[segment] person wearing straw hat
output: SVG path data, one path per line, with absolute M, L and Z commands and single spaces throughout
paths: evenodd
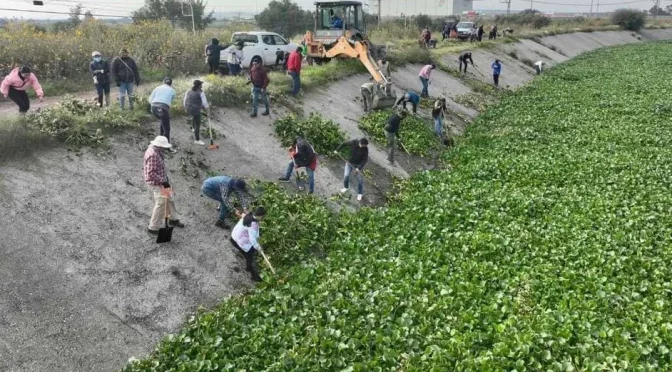
M 168 216 L 170 225 L 182 228 L 185 225 L 179 221 L 178 215 L 173 200 L 173 193 L 169 180 L 165 164 L 164 151 L 172 147 L 167 138 L 163 136 L 157 136 L 150 144 L 144 155 L 144 163 L 143 170 L 145 183 L 149 187 L 154 199 L 154 206 L 148 228 L 148 233 L 156 235 L 163 222 L 165 216 Z
M 129 55 L 128 49 L 123 48 L 120 52 L 120 56 L 114 59 L 112 63 L 112 75 L 115 80 L 116 84 L 119 89 L 119 100 L 121 109 L 124 110 L 125 102 L 125 98 L 128 97 L 129 106 L 132 111 L 133 109 L 133 85 L 140 86 L 140 77 L 136 62 Z
M 105 98 L 105 106 L 109 106 L 110 98 L 109 100 L 110 92 L 110 67 L 108 62 L 102 58 L 101 52 L 95 51 L 92 54 L 92 61 L 89 66 L 89 69 L 93 76 L 93 80 L 98 96 L 98 101 L 99 107 L 103 107 L 103 95 Z
M 186 92 L 183 100 L 183 104 L 186 111 L 192 119 L 192 124 L 195 140 L 195 144 L 204 146 L 206 144 L 200 140 L 200 135 L 201 115 L 202 109 L 208 109 L 209 107 L 206 97 L 202 89 L 203 82 L 199 80 L 194 80 L 192 88 Z
M 254 257 L 256 251 L 262 251 L 262 248 L 258 241 L 260 234 L 260 228 L 259 224 L 266 215 L 266 210 L 262 207 L 257 207 L 255 211 L 248 213 L 238 221 L 231 234 L 230 241 L 235 248 L 246 258 L 246 270 L 250 272 L 252 280 L 258 282 L 262 280 L 256 267 Z

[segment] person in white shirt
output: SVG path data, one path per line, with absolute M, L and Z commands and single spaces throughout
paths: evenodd
M 206 97 L 202 89 L 203 82 L 199 80 L 195 80 L 191 89 L 186 92 L 184 96 L 183 103 L 185 110 L 192 120 L 192 128 L 194 132 L 195 142 L 193 143 L 200 145 L 206 145 L 200 138 L 201 115 L 202 109 L 208 109 L 209 107 Z
M 242 70 L 241 64 L 244 58 L 243 48 L 244 46 L 244 41 L 240 41 L 235 45 L 237 46 L 228 50 L 227 63 L 230 75 L 235 76 L 239 75 Z
M 542 73 L 543 69 L 544 62 L 542 61 L 538 61 L 534 64 L 534 68 L 537 74 L 538 75 Z
M 253 281 L 260 281 L 262 280 L 255 266 L 254 255 L 256 251 L 263 250 L 258 241 L 260 234 L 259 222 L 265 217 L 266 211 L 263 207 L 259 207 L 253 212 L 248 213 L 242 218 L 241 218 L 232 231 L 230 241 L 244 256 L 246 260 L 246 270 L 250 272 Z

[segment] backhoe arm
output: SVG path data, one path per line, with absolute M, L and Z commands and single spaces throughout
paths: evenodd
M 376 82 L 377 83 L 384 86 L 390 83 L 386 78 L 382 72 L 376 61 L 372 58 L 367 46 L 367 45 L 359 41 L 355 41 L 353 46 L 345 37 L 341 37 L 335 45 L 325 53 L 325 57 L 332 58 L 346 56 L 359 59 L 362 64 L 366 67 L 368 71 Z

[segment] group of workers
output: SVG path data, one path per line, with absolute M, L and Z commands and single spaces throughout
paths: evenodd
M 237 223 L 231 232 L 230 243 L 244 256 L 246 263 L 246 270 L 250 272 L 253 281 L 262 281 L 256 266 L 254 258 L 256 252 L 263 250 L 259 243 L 260 229 L 259 222 L 266 216 L 266 211 L 262 206 L 250 211 L 251 199 L 247 193 L 247 185 L 244 180 L 225 176 L 217 176 L 206 179 L 201 187 L 201 191 L 203 195 L 219 203 L 219 218 L 215 225 L 222 228 L 232 229 L 224 220 L 231 215 L 239 219 Z M 147 232 L 157 236 L 163 224 L 174 227 L 184 228 L 185 224 L 180 221 L 174 201 L 175 194 L 173 190 L 165 161 L 165 152 L 173 148 L 165 136 L 157 136 L 150 144 L 145 152 L 143 160 L 143 170 L 144 180 L 154 198 L 154 205 Z M 236 209 L 236 203 L 240 204 L 240 209 Z

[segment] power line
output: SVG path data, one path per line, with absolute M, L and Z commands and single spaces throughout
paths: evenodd
M 571 6 L 582 7 L 591 7 L 591 5 L 589 4 L 564 3 L 550 2 L 537 0 L 533 0 L 538 4 L 553 5 Z M 601 3 L 598 5 L 602 6 L 621 5 L 638 3 L 649 2 L 649 0 L 634 0 L 630 1 L 614 3 Z M 523 2 L 527 2 L 527 0 L 517 0 Z
M 68 12 L 43 11 L 33 10 L 17 9 L 7 8 L 0 8 L 0 11 L 8 11 L 21 12 L 36 13 L 53 14 L 70 15 L 70 13 Z M 129 16 L 127 15 L 118 15 L 96 14 L 92 14 L 93 16 L 98 17 L 110 17 L 125 18 L 129 18 Z

